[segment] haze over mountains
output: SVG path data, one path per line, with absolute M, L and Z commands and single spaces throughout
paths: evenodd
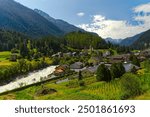
M 35 11 L 24 6 L 19 3 L 18 3 L 13 0 L 0 0 L 0 28 L 3 29 L 12 30 L 23 33 L 32 37 L 36 37 L 35 38 L 48 35 L 60 36 L 63 35 L 68 32 L 82 30 L 64 21 L 60 20 L 55 20 L 55 19 L 48 16 L 50 20 L 48 20 L 44 17 L 40 15 L 36 12 Z M 45 13 L 43 12 L 42 12 L 43 14 Z
M 112 43 L 113 44 L 120 44 L 122 40 L 123 39 L 118 39 L 106 38 L 105 41 L 108 42 Z
M 109 38 L 105 39 L 107 43 L 108 41 L 111 42 L 113 44 L 118 44 L 122 46 L 131 46 L 136 47 L 137 45 L 137 49 L 139 47 L 143 47 L 145 43 L 150 43 L 150 30 L 147 31 L 139 34 L 138 34 L 132 37 L 124 38 L 126 39 L 115 39 Z

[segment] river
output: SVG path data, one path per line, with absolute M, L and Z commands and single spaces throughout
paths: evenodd
M 22 77 L 18 79 L 16 77 L 16 80 L 12 82 L 10 82 L 10 83 L 6 85 L 0 86 L 0 93 L 2 93 L 16 89 L 18 89 L 18 88 L 26 86 L 40 82 L 45 81 L 49 79 L 51 79 L 54 77 L 47 77 L 54 72 L 56 67 L 58 66 L 50 66 L 44 69 L 40 70 L 39 70 L 35 72 L 35 71 L 30 73 L 26 76 L 22 76 Z

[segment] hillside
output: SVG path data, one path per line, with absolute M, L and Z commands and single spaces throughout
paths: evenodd
M 120 44 L 120 45 L 125 46 L 129 46 L 133 44 L 136 40 L 138 40 L 143 33 L 142 33 L 135 35 L 136 36 L 126 38 L 121 41 Z
M 93 33 L 86 32 L 82 32 L 78 31 L 80 32 L 73 32 L 69 33 L 64 37 L 67 43 L 67 46 L 77 49 L 83 49 L 87 48 L 86 49 L 91 47 L 96 49 L 99 48 L 107 48 L 107 43 L 102 38 L 97 35 Z
M 55 25 L 44 18 L 37 13 L 30 9 L 24 6 L 19 3 L 18 3 L 13 0 L 0 0 L 0 28 L 3 29 L 13 30 L 19 32 L 25 33 L 25 34 L 30 36 L 33 37 L 39 37 L 49 35 L 56 35 L 58 36 L 64 34 L 64 32 L 62 31 L 56 26 Z
M 140 49 L 149 48 L 150 46 L 150 30 L 149 30 L 145 32 L 144 32 L 137 41 L 135 41 L 132 45 L 132 47 L 136 49 Z
M 49 21 L 55 25 L 60 29 L 66 33 L 80 31 L 84 31 L 84 30 L 79 28 L 75 26 L 70 24 L 67 22 L 60 19 L 55 19 L 50 16 L 46 13 L 38 9 L 34 9 L 35 13 L 36 12 Z

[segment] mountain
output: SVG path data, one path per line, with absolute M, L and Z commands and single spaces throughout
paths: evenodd
M 150 30 L 147 31 L 143 33 L 142 34 L 139 38 L 139 39 L 135 41 L 132 45 L 132 47 L 136 49 L 140 49 L 149 48 L 150 46 Z
M 122 39 L 118 39 L 106 38 L 105 41 L 108 42 L 112 43 L 113 44 L 121 44 L 119 43 L 123 40 Z
M 64 21 L 59 19 L 55 19 L 50 16 L 46 13 L 38 9 L 35 9 L 33 10 L 42 16 L 49 21 L 55 25 L 60 29 L 66 33 L 73 32 L 84 31 L 84 30 L 79 28 Z
M 129 46 L 133 44 L 136 40 L 138 40 L 143 33 L 139 33 L 141 34 L 138 34 L 132 37 L 128 37 L 128 38 L 122 40 L 119 44 L 123 46 Z
M 11 30 L 23 33 L 30 36 L 35 38 L 48 35 L 53 35 L 57 36 L 62 35 L 65 33 L 55 25 L 44 18 L 40 15 L 34 11 L 24 6 L 19 3 L 18 3 L 13 0 L 0 0 L 0 28 L 3 29 Z

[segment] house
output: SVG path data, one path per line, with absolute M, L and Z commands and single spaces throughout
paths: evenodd
M 63 57 L 71 57 L 72 55 L 72 53 L 70 52 L 66 53 L 63 53 Z
M 93 73 L 96 73 L 97 70 L 99 65 L 94 65 L 96 66 L 86 68 L 85 71 Z
M 61 75 L 62 75 L 66 73 L 66 72 L 69 67 L 70 66 L 65 65 L 61 65 L 57 67 L 56 66 L 54 73 L 54 75 L 58 75 L 56 76 Z
M 110 64 L 111 63 L 112 64 L 113 63 L 117 63 L 122 62 L 129 61 L 130 55 L 131 54 L 123 54 L 121 55 L 120 55 L 108 57 L 107 58 Z
M 77 56 L 77 52 L 73 52 L 72 55 L 73 56 Z
M 106 51 L 103 53 L 103 57 L 106 57 L 111 55 L 111 52 L 110 51 Z
M 76 62 L 70 65 L 70 69 L 82 69 L 84 65 L 83 64 L 82 62 Z
M 138 56 L 138 61 L 139 59 L 141 63 L 142 62 L 147 59 L 145 58 L 147 57 L 142 56 Z
M 88 52 L 86 51 L 82 51 L 84 52 L 80 52 L 79 55 L 82 56 L 87 56 L 88 54 Z
M 63 56 L 62 52 L 58 52 L 58 53 L 52 55 L 52 57 L 59 57 L 59 58 Z
M 96 73 L 97 70 L 99 66 L 100 65 L 105 63 L 101 63 L 101 64 L 90 67 L 86 68 L 85 71 L 88 71 L 92 73 Z M 109 70 L 111 68 L 111 64 L 105 64 L 105 65 Z
M 126 72 L 131 72 L 131 71 L 133 68 L 134 66 L 136 70 L 142 69 L 141 68 L 131 63 L 124 63 L 123 65 L 125 69 Z
M 95 65 L 98 65 L 100 62 L 100 58 L 98 57 L 92 57 L 88 60 L 89 64 Z
M 143 56 L 147 58 L 150 57 L 150 49 L 149 49 L 142 51 L 140 54 L 140 56 Z

